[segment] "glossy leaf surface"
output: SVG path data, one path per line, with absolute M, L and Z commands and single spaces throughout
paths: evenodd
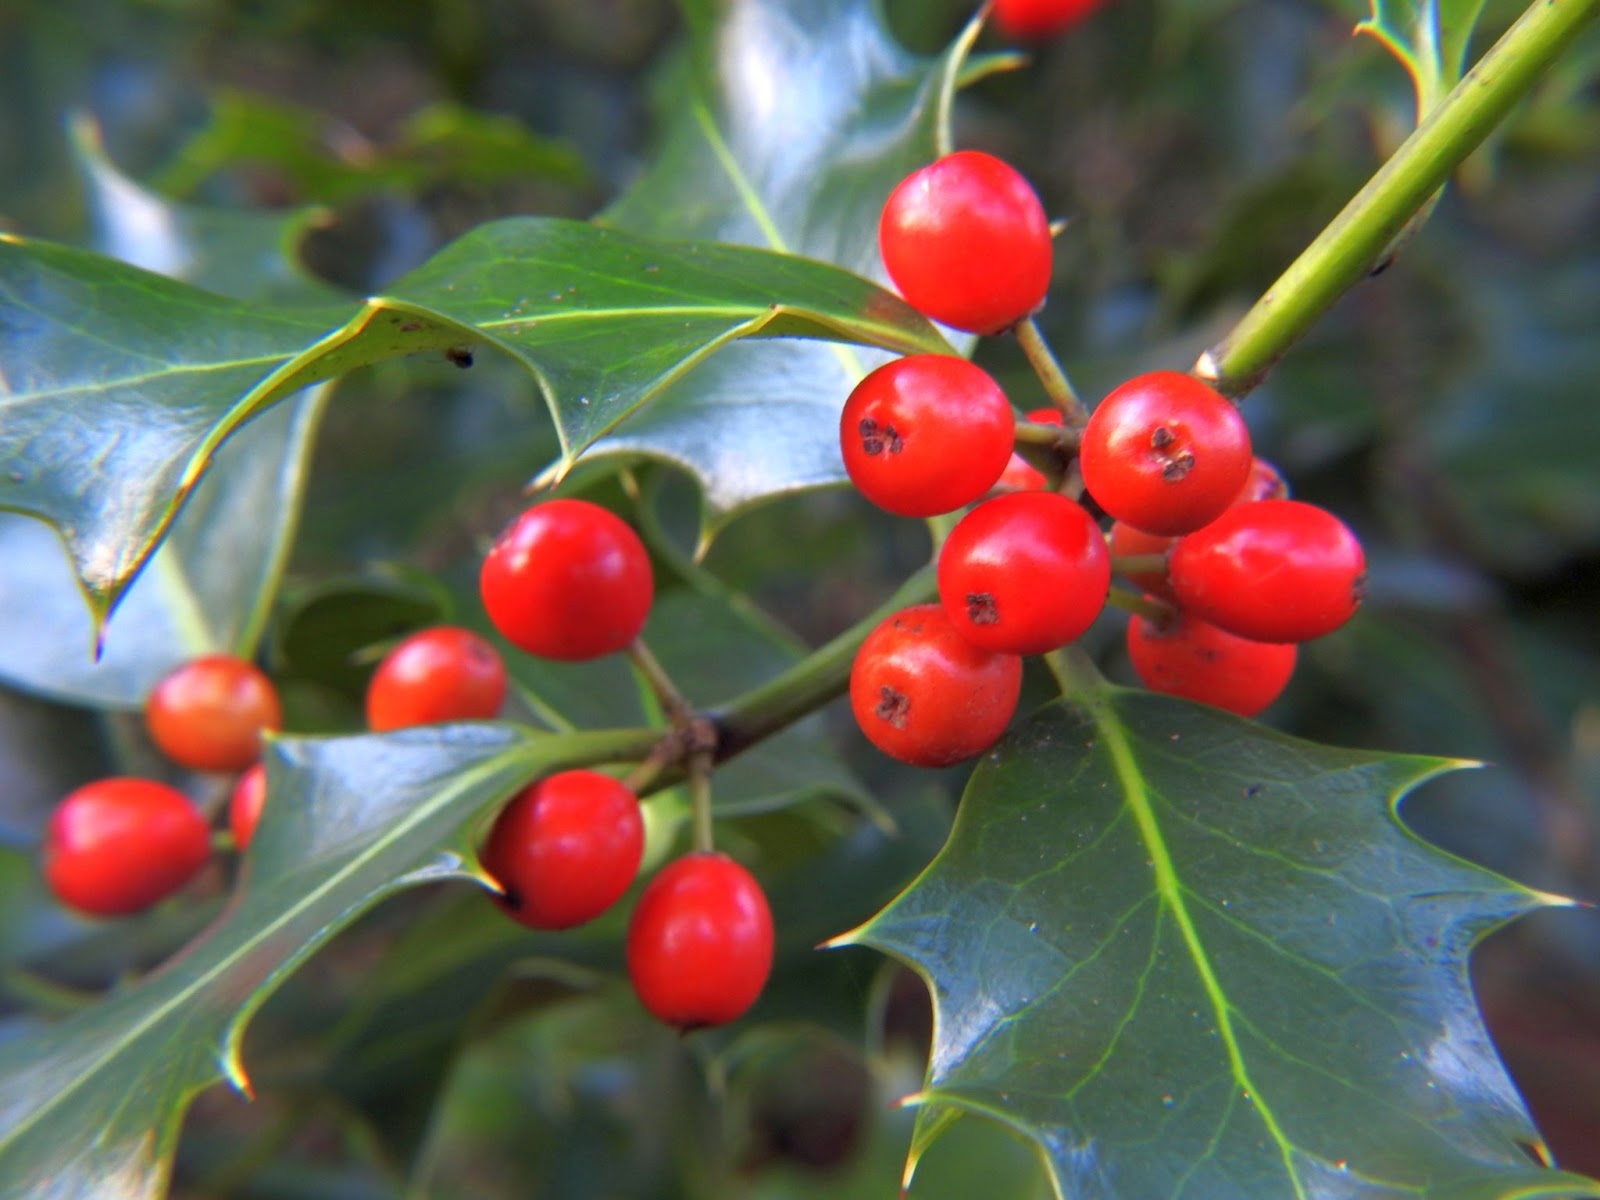
M 243 1024 L 283 977 L 325 940 L 389 892 L 426 881 L 473 875 L 472 841 L 482 812 L 538 773 L 642 750 L 649 739 L 621 733 L 538 738 L 509 725 L 461 725 L 375 737 L 281 741 L 269 756 L 269 796 L 235 895 L 215 925 L 148 978 L 38 1035 L 0 1047 L 0 1197 L 134 1199 L 162 1195 L 181 1116 L 194 1093 L 226 1076 L 245 1087 L 245 1069 L 236 1056 Z
M 949 105 L 969 47 L 965 36 L 936 62 L 917 58 L 896 45 L 871 0 L 745 0 L 728 5 L 721 21 L 697 21 L 686 87 L 649 172 L 602 218 L 607 224 L 655 236 L 705 238 L 782 250 L 834 262 L 872 278 L 886 279 L 877 250 L 877 224 L 883 202 L 900 178 L 938 156 L 948 139 Z M 645 454 L 674 462 L 699 479 L 713 527 L 762 498 L 846 481 L 837 441 L 838 413 L 849 390 L 883 355 L 814 343 L 743 344 L 698 368 L 596 445 L 593 453 Z
M 1595 1196 L 1600 1185 L 1537 1167 L 1524 1148 L 1539 1140 L 1488 1040 L 1468 985 L 1467 954 L 1479 937 L 1514 916 L 1553 901 L 1422 844 L 1395 817 L 1398 795 L 1452 763 L 1332 749 L 1294 740 L 1213 711 L 1143 693 L 1107 689 L 1078 706 L 1053 705 L 1013 735 L 975 771 L 950 840 L 921 878 L 852 938 L 897 955 L 925 974 L 935 995 L 937 1026 L 917 1144 L 924 1149 L 954 1112 L 987 1113 L 1034 1142 L 1063 1196 L 1223 1198 Z
M 567 460 L 700 361 L 738 338 L 791 336 L 862 341 L 902 352 L 940 349 L 944 338 L 902 302 L 861 278 L 822 263 L 729 246 L 654 241 L 570 221 L 522 217 L 480 226 L 353 313 L 297 306 L 272 309 L 236 302 L 73 249 L 8 237 L 0 239 L 0 336 L 8 349 L 0 396 L 0 506 L 42 517 L 59 528 L 100 618 L 138 572 L 225 439 L 254 415 L 309 384 L 379 360 L 427 350 L 447 352 L 487 343 L 510 354 L 536 377 L 555 418 Z
M 137 707 L 155 681 L 186 658 L 216 650 L 252 656 L 298 514 L 305 459 L 326 394 L 318 388 L 254 422 L 219 453 L 219 470 L 204 481 L 140 585 L 132 590 L 105 638 L 105 654 L 95 660 L 96 632 L 61 541 L 46 525 L 22 515 L 0 514 L 0 679 L 14 686 L 83 705 Z M 242 300 L 316 305 L 338 299 L 335 291 L 310 279 L 295 263 L 296 248 L 315 216 L 307 210 L 284 216 L 175 206 L 124 175 L 104 157 L 92 126 L 78 125 L 75 145 L 91 213 L 91 245 L 114 258 Z M 12 466 L 13 475 L 30 469 L 20 461 Z

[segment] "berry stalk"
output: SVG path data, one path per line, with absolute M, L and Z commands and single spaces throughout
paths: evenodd
M 1065 427 L 1074 432 L 1081 430 L 1088 420 L 1088 414 L 1066 374 L 1040 331 L 1034 318 L 1030 315 L 1015 325 L 1015 334 L 1019 344 L 1052 403 L 1063 412 Z
M 1600 0 L 1537 0 L 1449 93 L 1331 223 L 1267 291 L 1224 340 L 1201 356 L 1193 373 L 1229 396 L 1239 397 L 1256 386 L 1285 351 L 1345 292 L 1370 273 L 1394 238 L 1563 51 L 1600 12 Z

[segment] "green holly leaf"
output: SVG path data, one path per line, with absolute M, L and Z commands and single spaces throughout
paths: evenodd
M 55 525 L 65 541 L 99 622 L 142 567 L 225 440 L 252 417 L 305 386 L 379 360 L 429 350 L 461 355 L 475 344 L 502 349 L 536 377 L 555 418 L 566 465 L 623 418 L 721 347 L 743 337 L 801 337 L 856 341 L 906 353 L 948 347 L 934 328 L 897 298 L 853 274 L 819 262 L 731 246 L 655 241 L 565 220 L 522 218 L 481 226 L 353 312 L 295 305 L 271 308 L 234 301 L 78 250 L 0 235 L 0 341 L 7 353 L 0 389 L 0 507 L 33 514 Z
M 1487 0 L 1370 0 L 1371 15 L 1356 26 L 1357 32 L 1374 37 L 1396 57 L 1410 74 L 1416 91 L 1418 124 L 1428 116 L 1464 73 L 1466 49 Z
M 244 1025 L 283 978 L 332 935 L 385 896 L 414 884 L 476 875 L 474 841 L 485 813 L 532 777 L 586 762 L 643 755 L 651 740 L 646 732 L 620 732 L 560 736 L 534 735 L 511 725 L 456 725 L 345 739 L 284 739 L 268 753 L 269 797 L 234 895 L 216 922 L 185 950 L 138 984 L 41 1033 L 0 1046 L 0 1198 L 65 1200 L 138 1200 L 163 1194 L 182 1114 L 195 1093 L 225 1078 L 249 1090 L 239 1050 Z
M 157 680 L 179 663 L 198 654 L 221 651 L 253 656 L 300 508 L 307 453 L 326 395 L 320 387 L 267 414 L 222 447 L 217 470 L 203 482 L 138 587 L 133 588 L 106 636 L 106 653 L 95 659 L 96 632 L 61 540 L 36 519 L 0 513 L 0 679 L 11 685 L 71 703 L 102 707 L 137 707 Z M 279 215 L 176 206 L 123 174 L 105 157 L 95 126 L 82 120 L 74 126 L 74 146 L 90 212 L 90 243 L 95 249 L 137 266 L 245 301 L 327 303 L 339 293 L 307 276 L 296 262 L 297 247 L 318 216 L 314 209 Z M 28 470 L 20 458 L 10 470 Z
M 808 255 L 883 281 L 876 239 L 881 206 L 900 178 L 948 150 L 950 105 L 978 27 L 974 24 L 936 61 L 913 56 L 893 41 L 873 0 L 747 0 L 737 4 L 695 6 L 690 61 L 671 103 L 672 120 L 649 170 L 601 219 L 612 226 L 655 236 L 707 238 Z M 847 480 L 837 442 L 838 412 L 854 384 L 884 356 L 837 346 L 788 342 L 741 345 L 699 367 L 594 445 L 591 454 L 647 455 L 676 464 L 699 480 L 713 529 L 762 499 Z
M 1490 1043 L 1472 996 L 1466 958 L 1475 941 L 1514 916 L 1557 901 L 1431 848 L 1404 828 L 1395 809 L 1405 790 L 1460 763 L 1335 749 L 1298 741 L 1215 711 L 1145 693 L 1105 688 L 1041 711 L 976 768 L 948 844 L 911 888 L 849 938 L 894 954 L 924 974 L 936 999 L 936 1031 L 913 1160 L 957 1114 L 985 1113 L 1034 1143 L 1060 1195 L 1200 1198 L 1427 1197 L 1600 1196 L 1600 1183 L 1543 1168 L 1529 1154 L 1540 1140 Z

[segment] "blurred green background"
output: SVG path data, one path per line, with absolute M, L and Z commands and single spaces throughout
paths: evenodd
M 1293 351 L 1245 406 L 1260 452 L 1284 469 L 1297 495 L 1332 507 L 1362 534 L 1374 567 L 1367 608 L 1349 628 L 1312 646 L 1271 724 L 1322 741 L 1478 759 L 1493 765 L 1433 782 L 1405 808 L 1416 828 L 1453 850 L 1549 891 L 1600 899 L 1600 466 L 1600 169 L 1600 39 L 1589 35 L 1467 166 L 1422 235 Z M 507 927 L 459 888 L 409 895 L 363 919 L 274 997 L 246 1039 L 258 1102 L 214 1090 L 196 1105 L 179 1152 L 178 1196 L 886 1197 L 897 1187 L 910 1117 L 889 1103 L 917 1086 L 929 1013 L 917 981 L 861 950 L 815 956 L 808 947 L 865 916 L 938 847 L 961 778 L 889 771 L 832 712 L 836 745 L 901 827 L 897 840 L 829 800 L 739 822 L 735 835 L 786 848 L 774 907 L 810 915 L 786 936 L 786 970 L 759 1023 L 685 1041 L 646 1023 L 616 979 L 615 926 L 559 942 Z M 87 222 L 68 114 L 92 115 L 114 163 L 169 198 L 233 209 L 326 205 L 306 256 L 325 278 L 361 293 L 378 287 L 475 223 L 514 212 L 590 216 L 642 170 L 678 58 L 682 18 L 667 0 L 6 0 L 0 7 L 0 228 L 71 241 Z M 1307 0 L 1126 0 L 962 98 L 956 142 L 1006 155 L 1031 177 L 1064 227 L 1044 329 L 1086 396 L 1097 397 L 1135 370 L 1187 366 L 1239 316 L 1405 134 L 1412 104 L 1407 77 L 1374 41 L 1349 36 L 1364 6 Z M 355 727 L 365 666 L 347 651 L 430 619 L 555 445 L 528 377 L 490 359 L 468 373 L 438 362 L 397 362 L 346 379 L 324 421 L 298 539 L 266 643 L 300 729 Z M 127 929 L 81 924 L 43 898 L 31 859 L 44 813 L 65 790 L 100 773 L 153 763 L 132 722 L 0 690 L 0 1036 L 14 1038 L 166 954 L 210 911 L 164 911 Z M 1474 975 L 1498 1046 L 1562 1164 L 1600 1174 L 1600 918 L 1571 909 L 1537 914 L 1480 949 Z M 837 492 L 774 504 L 738 520 L 711 548 L 705 565 L 812 644 L 851 623 L 886 596 L 927 551 L 922 531 Z M 1025 1148 L 968 1121 L 925 1160 L 914 1197 L 1045 1194 Z M 887 3 L 888 20 L 912 48 L 936 52 L 971 13 L 956 0 Z M 1026 408 L 1037 387 L 1012 344 L 995 341 L 978 352 Z M 638 474 L 671 514 L 694 503 L 689 483 L 657 467 Z M 1130 679 L 1110 620 L 1090 640 L 1113 675 Z M 1494 2 L 1478 50 L 1518 9 Z

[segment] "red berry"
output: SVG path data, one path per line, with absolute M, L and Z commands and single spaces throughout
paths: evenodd
M 1291 500 L 1264 500 L 1232 508 L 1203 529 L 1178 540 L 1169 555 L 1169 579 L 1180 606 L 1238 636 L 1264 642 L 1301 642 L 1325 635 L 1343 625 L 1358 608 L 1365 588 L 1365 557 L 1355 535 L 1333 515 L 1313 505 Z
M 1006 162 L 981 152 L 958 151 L 908 175 L 892 192 L 882 213 L 879 229 L 879 248 L 888 273 L 907 301 L 929 317 L 968 332 L 993 333 L 1013 325 L 1042 305 L 1049 285 L 1052 265 L 1051 231 L 1042 206 L 1032 186 Z
M 1169 620 L 1153 620 L 1137 616 L 1128 624 L 1127 648 L 1135 671 L 1148 689 L 1219 707 L 1246 717 L 1257 715 L 1280 695 L 1294 671 L 1298 650 L 1296 645 L 1262 643 L 1238 637 L 1181 610 Z
M 250 661 L 221 654 L 199 657 L 177 668 L 158 683 L 146 702 L 146 723 L 152 739 L 167 756 L 184 767 L 208 771 L 238 771 L 248 766 L 260 757 L 263 731 L 281 728 L 282 714 L 276 690 L 270 679 Z
M 525 511 L 500 535 L 485 560 L 480 577 L 481 596 L 493 624 L 508 640 L 531 655 L 580 662 L 624 649 L 642 631 L 653 597 L 653 578 L 648 556 L 635 531 L 605 508 L 582 500 L 557 498 Z
M 1176 539 L 1146 533 L 1118 520 L 1111 526 L 1109 544 L 1110 554 L 1116 559 L 1138 556 L 1166 555 Z M 1125 577 L 1142 590 L 1168 600 L 1174 599 L 1165 569 L 1159 571 L 1126 573 Z
M 507 677 L 502 658 L 492 645 L 466 629 L 440 625 L 414 633 L 394 648 L 384 659 L 370 681 L 365 702 L 369 727 L 379 732 L 432 723 L 495 717 L 506 693 Z
M 984 370 L 957 356 L 925 354 L 893 360 L 868 374 L 851 392 L 840 418 L 841 447 L 847 472 L 859 490 L 876 505 L 901 516 L 923 517 L 950 512 L 974 501 L 996 482 L 1011 452 L 1016 423 L 1009 402 L 997 383 Z
M 1005 34 L 1018 39 L 1043 40 L 1062 32 L 1085 19 L 1104 4 L 1106 0 L 995 0 L 993 13 L 996 24 Z
M 1175 535 L 1191 532 L 1210 522 L 1236 499 L 1250 474 L 1252 461 L 1249 432 L 1233 404 L 1200 381 L 1176 372 L 1164 371 L 1137 376 L 1111 392 L 1092 413 L 1081 438 L 1080 461 L 1086 488 L 1104 510 L 1116 519 L 1152 534 Z
M 249 768 L 238 780 L 232 793 L 229 809 L 229 822 L 237 850 L 242 853 L 247 849 L 253 837 L 267 793 L 266 771 L 263 764 L 257 763 Z
M 942 609 L 961 638 L 986 650 L 1020 655 L 1044 653 L 1073 641 L 1091 625 L 1104 606 L 1110 582 L 1109 557 L 1101 530 L 1083 507 L 1061 493 L 1034 491 L 999 496 L 976 507 L 955 526 L 942 547 L 937 567 Z
M 1258 457 L 1252 457 L 1250 470 L 1244 485 L 1231 504 L 1236 505 L 1270 499 L 1287 499 L 1290 495 L 1290 488 L 1282 473 L 1271 463 Z
M 999 738 L 1014 713 L 1020 693 L 1022 666 L 1019 656 L 985 650 L 965 640 L 937 604 L 913 606 L 888 617 L 869 634 L 857 652 L 850 680 L 851 705 L 862 731 L 881 751 L 903 762 L 921 766 L 947 766 L 981 753 Z
M 640 807 L 635 794 L 617 779 L 593 771 L 573 770 L 546 777 L 515 795 L 497 817 L 481 855 L 482 866 L 504 889 L 499 905 L 518 922 L 536 929 L 562 929 L 585 923 L 605 911 L 625 893 L 635 879 L 643 853 L 644 831 Z
M 120 777 L 91 782 L 68 795 L 55 810 L 46 830 L 43 845 L 44 874 L 53 893 L 65 904 L 84 913 L 101 916 L 129 915 L 150 907 L 177 891 L 197 874 L 211 854 L 210 830 L 204 818 L 182 793 L 166 785 L 143 779 Z
M 692 853 L 669 864 L 653 878 L 638 900 L 627 931 L 626 954 L 629 973 L 640 1002 L 662 1022 L 686 1030 L 731 1022 L 745 1013 L 758 997 L 770 973 L 774 944 L 773 923 L 761 885 L 740 864 L 719 853 Z
M 1027 462 L 1020 454 L 1013 453 L 995 486 L 994 491 L 1004 492 L 1043 490 L 1050 485 L 1046 476 Z M 1059 426 L 1063 423 L 1063 415 L 1059 409 L 1048 407 L 1030 411 L 1026 416 L 1032 423 Z

